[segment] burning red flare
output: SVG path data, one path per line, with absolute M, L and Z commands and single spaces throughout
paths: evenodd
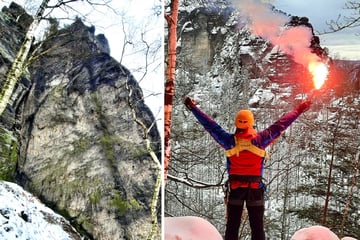
M 328 68 L 326 64 L 322 62 L 310 62 L 308 66 L 308 68 L 313 77 L 313 81 L 315 89 L 319 90 L 326 80 L 328 75 Z

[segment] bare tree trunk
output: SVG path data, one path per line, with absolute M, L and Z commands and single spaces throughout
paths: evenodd
M 16 84 L 23 73 L 31 46 L 32 46 L 35 36 L 35 31 L 39 25 L 45 10 L 50 0 L 43 0 L 35 16 L 33 21 L 30 25 L 25 37 L 25 39 L 21 46 L 13 63 L 8 73 L 4 84 L 0 92 L 0 114 L 1 116 L 6 107 L 10 99 Z
M 338 237 L 344 237 L 344 230 L 346 221 L 348 214 L 349 209 L 354 191 L 354 187 L 356 186 L 357 181 L 357 177 L 359 174 L 359 169 L 360 155 L 360 151 L 358 151 L 355 156 L 354 163 L 354 170 L 353 174 L 350 188 L 348 194 L 348 198 L 347 198 L 343 216 L 340 233 L 340 236 Z
M 171 5 L 171 15 L 165 15 L 168 25 L 168 56 L 166 77 L 165 90 L 164 120 L 164 178 L 166 181 L 167 177 L 168 168 L 170 160 L 171 150 L 170 136 L 171 126 L 172 108 L 175 91 L 174 87 L 176 62 L 176 54 L 177 34 L 178 8 L 178 0 L 172 0 Z
M 334 157 L 335 140 L 333 140 L 332 150 L 331 159 L 329 167 L 329 172 L 328 176 L 327 187 L 325 203 L 323 211 L 322 224 L 323 225 L 325 226 L 327 221 L 327 213 L 330 196 L 331 185 L 332 177 L 332 173 Z
M 332 146 L 331 149 L 331 158 L 329 167 L 329 171 L 327 184 L 326 197 L 323 212 L 322 221 L 322 225 L 326 226 L 327 220 L 327 215 L 328 207 L 330 199 L 330 193 L 331 189 L 332 177 L 333 164 L 335 156 L 336 136 L 338 131 L 341 116 L 339 114 L 337 121 L 337 125 L 333 132 Z
M 285 177 L 284 191 L 283 206 L 281 220 L 281 239 L 284 240 L 288 239 L 288 231 L 287 214 L 289 202 L 289 197 L 290 193 L 289 186 L 289 176 L 290 172 L 289 167 L 286 167 L 286 173 L 284 177 Z M 292 146 L 290 143 L 287 156 L 288 155 L 290 159 L 293 157 L 292 152 Z M 291 140 L 292 136 L 292 127 L 290 127 L 289 130 L 289 137 Z
M 150 138 L 148 134 L 150 130 L 154 125 L 147 127 L 143 121 L 137 117 L 136 112 L 134 105 L 131 101 L 131 97 L 133 92 L 131 87 L 129 86 L 127 81 L 126 87 L 129 92 L 127 102 L 131 109 L 133 118 L 136 123 L 142 128 L 143 132 L 143 138 L 145 141 L 146 148 L 154 163 L 156 168 L 156 180 L 154 188 L 154 191 L 152 199 L 150 208 L 151 212 L 151 217 L 152 227 L 147 240 L 152 240 L 156 238 L 158 230 L 157 212 L 157 208 L 159 200 L 159 195 L 161 188 L 162 179 L 161 172 L 161 166 L 160 161 L 157 157 L 154 151 L 151 147 L 151 142 Z

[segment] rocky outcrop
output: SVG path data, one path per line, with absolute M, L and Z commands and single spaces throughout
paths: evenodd
M 95 28 L 86 26 L 79 19 L 67 28 L 50 32 L 46 40 L 34 47 L 33 61 L 28 69 L 27 82 L 31 83 L 21 89 L 14 101 L 16 105 L 10 103 L 14 124 L 7 123 L 6 130 L 12 134 L 19 146 L 15 161 L 17 167 L 15 173 L 16 181 L 37 196 L 49 206 L 68 218 L 88 239 L 145 239 L 151 231 L 150 205 L 153 193 L 157 169 L 146 149 L 143 129 L 134 119 L 141 121 L 149 129 L 148 137 L 152 143 L 152 149 L 160 156 L 160 139 L 151 110 L 144 104 L 142 91 L 134 78 L 128 70 L 110 57 L 106 38 L 102 35 L 94 36 Z
M 196 8 L 191 11 L 187 8 L 179 13 L 178 33 L 181 40 L 178 45 L 178 50 L 179 68 L 185 68 L 193 74 L 205 75 L 210 72 L 214 72 L 214 77 L 224 73 L 241 75 L 241 69 L 246 69 L 247 73 L 247 77 L 252 79 L 264 77 L 268 78 L 271 82 L 284 85 L 294 85 L 294 79 L 301 78 L 306 79 L 293 89 L 295 94 L 300 91 L 304 90 L 309 91 L 309 85 L 304 83 L 311 82 L 309 73 L 304 66 L 293 61 L 293 57 L 285 53 L 265 39 L 251 33 L 246 25 L 246 21 L 233 6 L 219 5 L 219 6 L 206 8 L 202 7 Z M 312 31 L 313 35 L 310 46 L 312 52 L 322 58 L 327 58 L 327 52 L 320 45 L 319 37 L 314 35 L 312 26 L 308 18 L 294 16 L 289 18 L 288 27 L 304 26 L 308 28 Z M 282 11 L 277 14 L 286 15 Z M 214 70 L 214 66 L 221 66 Z
M 210 8 L 200 7 L 189 13 L 185 11 L 180 11 L 179 16 L 179 25 L 180 25 L 178 33 L 181 43 L 178 50 L 178 54 L 180 54 L 188 64 L 186 68 L 205 74 L 210 68 L 213 62 L 214 55 L 216 54 L 216 50 L 223 44 L 224 36 L 227 31 L 224 26 L 229 19 L 231 13 L 234 9 L 229 7 L 223 9 L 216 7 Z

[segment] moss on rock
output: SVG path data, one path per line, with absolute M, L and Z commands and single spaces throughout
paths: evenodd
M 118 212 L 119 216 L 124 216 L 125 213 L 130 210 L 138 210 L 142 208 L 139 203 L 135 198 L 132 198 L 128 200 L 124 199 L 122 195 L 116 190 L 114 190 L 114 193 L 113 198 L 110 203 L 112 207 L 114 207 Z
M 14 173 L 18 159 L 18 152 L 17 150 L 18 146 L 18 142 L 16 138 L 14 137 L 12 133 L 1 127 L 0 128 L 0 180 L 10 181 L 14 181 Z

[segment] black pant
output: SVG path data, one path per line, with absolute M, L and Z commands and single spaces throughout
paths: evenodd
M 227 206 L 227 212 L 228 216 L 227 221 L 225 235 L 225 240 L 238 240 L 239 230 L 240 225 L 241 221 L 241 217 L 244 205 L 244 202 L 246 202 L 246 206 L 248 211 L 249 219 L 252 235 L 251 240 L 265 240 L 264 224 L 263 220 L 264 216 L 264 193 L 263 189 L 238 188 L 230 191 L 229 200 Z

